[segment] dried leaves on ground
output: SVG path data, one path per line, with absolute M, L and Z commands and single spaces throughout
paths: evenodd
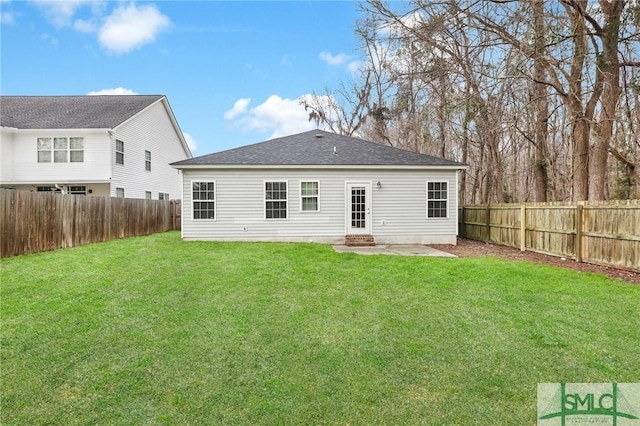
M 542 254 L 530 251 L 521 251 L 515 248 L 488 243 L 462 238 L 458 238 L 456 246 L 452 245 L 430 245 L 433 247 L 454 254 L 459 257 L 469 257 L 492 256 L 504 258 L 519 261 L 526 261 L 534 263 L 542 263 L 575 270 L 582 272 L 592 272 L 606 275 L 613 279 L 617 279 L 636 284 L 640 284 L 640 273 L 627 270 L 592 264 L 559 257 Z

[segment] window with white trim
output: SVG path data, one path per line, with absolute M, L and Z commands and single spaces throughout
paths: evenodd
M 444 181 L 442 182 L 427 182 L 427 218 L 446 218 L 448 210 L 448 183 Z
M 145 150 L 145 170 L 147 171 L 151 171 L 151 152 Z
M 166 193 L 159 192 L 158 197 L 159 200 L 170 200 L 169 195 L 170 194 Z
M 50 163 L 52 160 L 52 138 L 48 137 L 37 138 L 38 162 L 41 163 Z
M 152 192 L 150 191 L 145 191 L 145 199 L 150 199 L 148 200 L 152 199 Z
M 68 191 L 69 194 L 82 195 L 86 195 L 87 191 L 86 186 L 69 186 Z
M 116 197 L 119 198 L 124 198 L 125 196 L 124 188 L 116 188 Z
M 37 139 L 37 159 L 38 163 L 52 163 L 84 162 L 84 137 L 41 137 Z
M 197 220 L 206 219 L 216 219 L 216 200 L 215 181 L 206 181 L 204 182 L 192 182 L 193 218 Z
M 120 140 L 116 140 L 115 155 L 115 163 L 117 164 L 124 165 L 124 142 Z
M 300 181 L 301 195 L 301 211 L 305 212 L 308 211 L 319 211 L 319 181 Z
M 287 181 L 272 181 L 270 182 L 265 182 L 265 219 L 287 219 Z
M 50 192 L 61 193 L 61 189 L 53 187 L 47 186 L 37 186 L 37 192 Z

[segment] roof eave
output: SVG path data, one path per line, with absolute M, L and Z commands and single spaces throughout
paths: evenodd
M 80 184 L 109 184 L 113 181 L 109 179 L 78 179 L 74 180 L 70 179 L 41 179 L 39 180 L 34 180 L 24 181 L 14 180 L 0 181 L 0 185 L 6 186 L 15 185 L 48 185 L 61 184 L 65 185 Z
M 114 126 L 114 130 L 115 130 L 129 122 L 143 113 L 158 103 L 161 102 L 165 108 L 165 109 L 175 131 L 178 136 L 188 158 L 192 158 L 193 156 L 179 125 L 171 107 L 166 96 L 161 94 L 161 97 L 133 115 L 118 125 Z
M 71 132 L 84 133 L 90 132 L 95 133 L 101 133 L 106 132 L 112 130 L 111 128 L 50 128 L 39 128 L 29 129 L 1 126 L 0 129 L 16 133 L 40 133 L 44 132 L 61 133 L 67 133 Z
M 468 169 L 468 165 L 464 164 L 444 165 L 376 165 L 374 164 L 368 165 L 278 165 L 242 164 L 186 164 L 182 165 L 173 163 L 171 166 L 180 170 L 203 170 L 207 169 L 212 170 L 245 169 L 325 169 L 329 170 L 332 169 L 336 170 L 345 169 L 352 170 L 356 169 L 397 170 L 464 170 Z

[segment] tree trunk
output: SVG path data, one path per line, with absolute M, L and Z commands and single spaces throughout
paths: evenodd
M 618 57 L 618 45 L 621 14 L 625 4 L 625 0 L 618 0 L 614 2 L 599 1 L 604 14 L 605 23 L 598 33 L 602 42 L 603 49 L 597 60 L 597 81 L 602 92 L 599 119 L 595 124 L 596 139 L 591 158 L 591 174 L 592 180 L 590 198 L 603 201 L 606 197 L 607 168 L 609 150 L 613 133 L 617 105 L 621 94 L 620 81 L 620 65 Z
M 584 66 L 587 53 L 587 30 L 585 22 L 580 10 L 586 10 L 588 0 L 575 0 L 567 4 L 563 3 L 571 19 L 572 25 L 572 38 L 573 52 L 569 78 L 569 92 L 567 102 L 572 128 L 572 200 L 577 201 L 589 200 L 589 143 L 590 123 L 585 116 L 582 104 L 583 94 L 582 86 Z
M 545 66 L 541 59 L 545 54 L 545 49 L 546 41 L 545 36 L 544 13 L 544 4 L 543 0 L 532 0 L 534 24 L 534 45 L 536 56 L 534 59 L 534 95 L 536 106 L 536 117 L 534 138 L 535 152 L 535 166 L 534 170 L 535 180 L 535 200 L 538 202 L 544 202 L 548 201 L 549 189 L 549 158 L 547 142 L 549 100 L 547 90 L 547 86 L 543 83 L 546 78 Z

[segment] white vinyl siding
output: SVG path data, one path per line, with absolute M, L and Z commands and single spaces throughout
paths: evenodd
M 171 194 L 175 197 L 181 194 L 182 175 L 175 169 L 168 164 L 185 159 L 189 156 L 183 148 L 163 102 L 157 102 L 116 129 L 110 147 L 111 151 L 112 187 L 121 186 L 126 188 L 128 198 L 145 198 L 145 191 L 150 191 L 154 194 L 162 193 Z M 125 154 L 124 165 L 115 166 L 116 146 L 116 140 L 124 141 Z M 153 163 L 150 171 L 145 170 L 146 166 L 145 150 L 152 154 L 151 159 Z
M 8 177 L 4 181 L 12 181 L 12 187 L 17 187 L 23 182 L 49 184 L 73 182 L 84 185 L 86 181 L 106 183 L 110 181 L 112 164 L 112 145 L 109 137 L 105 131 L 87 129 L 81 130 L 67 130 L 62 131 L 40 130 L 17 131 L 8 138 L 3 130 L 3 144 L 11 145 L 7 150 L 5 146 L 2 151 L 11 153 L 2 159 L 2 175 Z M 62 149 L 63 143 L 59 143 L 59 161 L 70 160 L 65 162 L 54 162 L 54 138 L 68 138 L 68 148 Z M 80 139 L 82 143 L 80 150 Z
M 371 182 L 371 232 L 378 243 L 430 243 L 443 242 L 454 243 L 457 230 L 457 171 L 391 170 L 290 170 L 286 169 L 268 170 L 187 170 L 183 171 L 183 239 L 223 240 L 282 241 L 312 241 L 338 243 L 343 242 L 346 229 L 346 182 Z M 216 180 L 216 226 L 192 219 L 191 202 L 191 182 Z M 287 220 L 265 220 L 265 182 L 288 182 Z M 448 218 L 426 218 L 427 203 L 424 183 L 428 181 L 448 182 Z M 301 194 L 301 182 L 317 181 L 321 198 L 321 210 L 312 214 L 302 211 L 300 196 L 290 194 Z M 381 181 L 381 189 L 376 188 L 376 181 Z

